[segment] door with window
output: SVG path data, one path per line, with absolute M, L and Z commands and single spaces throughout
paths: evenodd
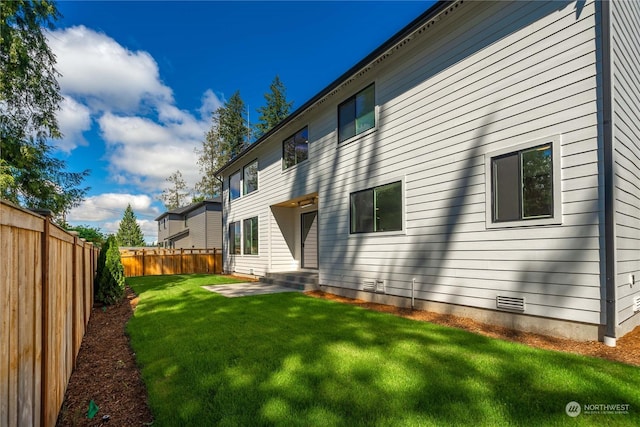
M 318 267 L 318 236 L 317 211 L 305 213 L 301 214 L 302 236 L 302 268 L 317 269 Z

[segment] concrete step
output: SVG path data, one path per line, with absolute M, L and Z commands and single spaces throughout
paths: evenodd
M 299 290 L 315 290 L 319 289 L 318 283 L 319 283 L 318 272 L 293 271 L 295 272 L 289 272 L 267 273 L 265 277 L 260 277 L 260 282 L 293 288 Z

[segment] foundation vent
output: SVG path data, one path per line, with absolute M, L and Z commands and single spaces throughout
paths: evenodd
M 513 297 L 501 296 L 497 296 L 496 300 L 497 308 L 500 309 L 515 311 L 521 311 L 521 312 L 525 311 L 525 302 L 524 298 Z
M 638 296 L 634 298 L 633 303 L 633 311 L 635 312 L 639 312 L 640 310 L 640 296 Z
M 365 291 L 379 293 L 386 293 L 385 284 L 384 280 L 367 280 L 363 281 L 362 289 Z
M 376 281 L 374 280 L 367 280 L 363 282 L 363 286 L 362 288 L 364 291 L 375 292 L 376 288 Z

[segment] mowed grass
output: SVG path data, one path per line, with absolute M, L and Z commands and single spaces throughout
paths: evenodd
M 141 299 L 127 329 L 149 393 L 150 405 L 156 419 L 154 426 L 264 426 L 372 426 L 529 425 L 640 425 L 640 369 L 620 363 L 533 348 L 434 325 L 294 293 L 228 298 L 204 290 L 200 286 L 230 282 L 227 277 L 204 275 L 165 276 L 126 279 Z M 582 414 L 572 419 L 564 411 L 571 400 L 583 404 L 628 404 L 628 414 Z

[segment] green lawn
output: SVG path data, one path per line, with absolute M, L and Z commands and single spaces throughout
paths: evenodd
M 156 419 L 154 426 L 210 425 L 245 426 L 273 425 L 327 426 L 564 425 L 640 425 L 640 368 L 598 359 L 536 349 L 436 325 L 411 320 L 294 293 L 277 294 L 228 299 L 202 289 L 201 285 L 228 283 L 230 279 L 206 274 L 130 278 L 126 280 L 141 298 L 127 329 L 149 393 L 150 405 Z M 628 415 L 581 414 L 574 419 L 566 415 L 565 407 L 571 400 L 583 404 L 629 404 Z

